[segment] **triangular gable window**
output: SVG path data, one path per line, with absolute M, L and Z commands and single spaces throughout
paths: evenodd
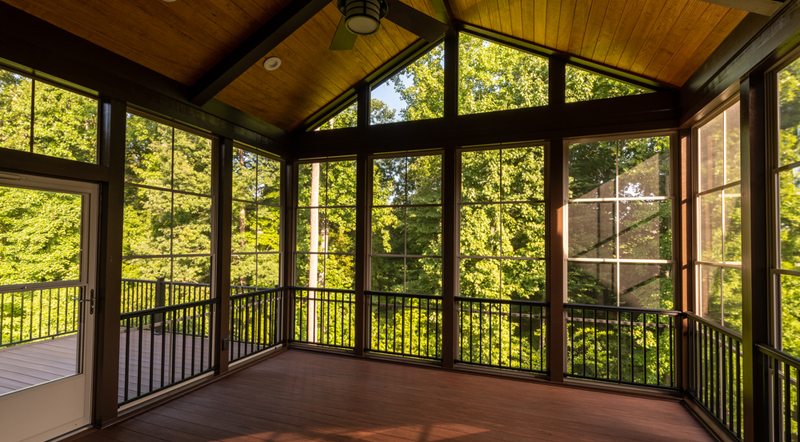
M 566 65 L 566 102 L 570 103 L 601 99 L 644 94 L 653 92 L 653 91 L 618 80 L 572 66 Z
M 315 130 L 328 130 L 344 128 L 357 127 L 357 117 L 358 107 L 357 102 L 353 102 L 353 103 L 326 121 L 320 124 Z
M 459 37 L 459 89 L 458 93 L 459 111 L 461 115 L 521 108 L 544 106 L 548 104 L 549 64 L 546 58 L 538 56 L 463 33 Z
M 398 72 L 381 84 L 371 90 L 370 124 L 374 125 L 394 122 L 423 120 L 443 117 L 444 89 L 444 44 L 439 44 L 417 60 Z

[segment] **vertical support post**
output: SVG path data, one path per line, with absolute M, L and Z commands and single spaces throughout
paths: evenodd
M 118 417 L 118 397 L 121 296 L 123 224 L 126 112 L 126 103 L 118 100 L 102 98 L 99 104 L 99 163 L 109 169 L 109 181 L 100 185 L 100 213 L 98 250 L 97 313 L 95 317 L 96 330 L 95 349 L 95 377 L 94 381 L 92 422 L 95 427 L 103 427 Z
M 230 330 L 230 278 L 231 258 L 232 180 L 234 147 L 232 138 L 220 138 L 218 143 L 214 145 L 212 160 L 212 195 L 214 199 L 213 221 L 212 250 L 213 261 L 212 288 L 220 301 L 217 314 L 214 320 L 217 335 L 211 338 L 215 344 L 213 356 L 216 367 L 216 375 L 228 371 L 229 351 L 228 345 Z
M 566 85 L 566 62 L 562 59 L 556 56 L 551 56 L 549 59 L 549 72 L 548 103 L 551 109 L 558 110 L 562 109 L 566 101 L 565 95 Z
M 358 96 L 357 101 L 357 127 L 364 129 L 368 127 L 370 123 L 370 113 L 371 93 L 370 84 L 363 82 L 357 86 L 357 92 Z
M 285 347 L 293 337 L 293 318 L 291 314 L 292 310 L 292 291 L 290 287 L 294 285 L 295 279 L 295 257 L 294 253 L 296 237 L 295 233 L 296 225 L 295 218 L 296 212 L 295 208 L 297 191 L 297 185 L 295 177 L 297 173 L 297 165 L 287 161 L 282 170 L 281 178 L 282 204 L 281 222 L 282 234 L 280 250 L 283 279 L 280 286 L 284 287 L 282 316 L 282 338 Z
M 769 417 L 766 405 L 767 392 L 763 380 L 768 368 L 764 364 L 763 358 L 759 357 L 755 346 L 760 343 L 769 344 L 769 267 L 768 202 L 772 198 L 767 193 L 767 180 L 769 176 L 767 157 L 766 95 L 765 76 L 763 72 L 754 72 L 740 83 L 741 120 L 742 198 L 743 285 L 742 292 L 744 364 L 743 368 L 744 386 L 744 440 L 750 442 L 769 440 Z
M 368 181 L 369 161 L 367 153 L 359 153 L 356 162 L 357 169 L 356 174 L 356 229 L 355 282 L 355 317 L 354 352 L 356 356 L 363 356 L 365 351 L 366 343 L 365 333 L 367 317 L 371 313 L 366 310 L 366 304 L 365 291 L 367 286 L 368 270 L 367 258 L 368 254 L 368 235 L 371 230 L 368 224 L 368 207 L 367 200 L 369 180 Z
M 672 167 L 672 191 L 675 198 L 674 210 L 677 215 L 673 222 L 673 237 L 679 239 L 674 242 L 675 276 L 674 284 L 677 289 L 674 301 L 674 309 L 683 312 L 690 311 L 693 304 L 692 290 L 692 236 L 691 238 L 693 188 L 692 171 L 692 150 L 691 129 L 679 131 L 677 143 L 672 144 L 678 148 L 671 149 Z M 689 371 L 688 336 L 687 332 L 688 318 L 679 318 L 677 324 L 677 337 L 675 350 L 677 375 L 676 384 L 684 393 L 690 388 Z
M 458 33 L 454 32 L 448 32 L 444 40 L 444 106 L 443 113 L 445 118 L 454 117 L 458 116 L 458 72 L 459 56 Z
M 162 307 L 166 305 L 166 286 L 164 277 L 159 277 L 156 279 L 155 294 L 155 303 L 154 307 Z M 163 331 L 164 323 L 164 313 L 155 314 L 154 321 L 157 324 L 155 333 L 160 335 Z
M 567 180 L 568 150 L 563 139 L 552 139 L 549 143 L 545 158 L 545 192 L 547 200 L 546 221 L 546 260 L 547 264 L 546 284 L 547 302 L 549 302 L 549 311 L 547 325 L 547 360 L 549 375 L 552 382 L 563 382 L 566 365 L 566 329 L 564 309 L 565 296 L 567 288 L 567 259 L 564 235 L 566 207 L 568 199 Z
M 443 367 L 449 369 L 453 368 L 457 349 L 456 341 L 458 336 L 455 303 L 455 298 L 458 286 L 457 276 L 459 246 L 458 239 L 459 235 L 458 210 L 458 195 L 460 190 L 458 184 L 457 158 L 458 152 L 454 149 L 447 149 L 442 156 L 443 180 L 442 187 L 443 191 L 442 236 L 443 261 L 442 270 L 442 355 Z

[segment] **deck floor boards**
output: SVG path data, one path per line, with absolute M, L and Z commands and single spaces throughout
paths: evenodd
M 77 335 L 69 335 L 56 338 L 0 349 L 0 395 L 75 374 Z M 170 355 L 176 355 L 174 378 L 189 377 L 192 373 L 192 350 L 194 346 L 194 373 L 198 373 L 209 364 L 209 339 L 186 338 L 186 356 L 183 357 L 184 342 L 182 336 L 176 338 L 173 350 L 171 334 L 157 335 L 148 330 L 142 333 L 141 368 L 141 388 L 137 383 L 140 365 L 139 350 L 139 332 L 130 333 L 130 352 L 127 363 L 128 369 L 128 398 L 136 397 L 139 391 L 146 392 L 150 390 L 150 375 L 151 345 L 156 363 L 153 367 L 153 385 L 155 389 L 161 386 L 161 359 L 169 364 Z M 120 401 L 124 398 L 125 388 L 125 368 L 126 362 L 124 354 L 120 354 L 119 390 L 118 395 Z M 125 346 L 127 339 L 126 334 L 120 334 L 121 349 Z M 165 380 L 168 384 L 172 369 L 168 367 L 164 374 Z M 162 353 L 162 341 L 165 337 L 167 342 L 164 343 Z
M 116 425 L 81 438 L 79 442 L 177 441 L 234 441 L 238 442 L 319 440 L 324 441 L 511 441 L 530 440 L 553 441 L 708 441 L 714 440 L 677 400 L 644 398 L 516 380 L 292 350 L 262 362 Z

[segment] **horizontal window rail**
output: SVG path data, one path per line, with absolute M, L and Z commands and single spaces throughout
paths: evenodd
M 291 294 L 291 308 L 290 317 L 293 322 L 291 342 L 304 343 L 328 347 L 354 349 L 355 319 L 355 291 L 349 290 L 295 287 L 286 288 Z
M 688 341 L 689 393 L 695 401 L 705 408 L 713 417 L 735 437 L 743 439 L 743 384 L 742 369 L 744 356 L 741 335 L 724 328 L 690 312 L 686 312 L 688 326 L 687 331 Z
M 459 335 L 458 339 L 457 362 L 461 363 L 522 371 L 543 373 L 547 372 L 546 354 L 546 328 L 548 303 L 519 300 L 507 300 L 476 298 L 456 297 Z
M 39 289 L 5 293 L 0 294 L 0 348 L 69 335 L 77 332 L 80 321 L 80 302 L 82 291 L 82 286 Z
M 364 291 L 368 306 L 368 327 L 367 350 L 371 352 L 419 359 L 442 360 L 442 296 Z
M 767 403 L 763 405 L 768 409 L 771 420 L 771 433 L 770 441 L 787 442 L 800 440 L 800 425 L 798 414 L 800 407 L 800 360 L 783 352 L 766 345 L 756 344 L 758 354 L 762 357 L 765 370 L 763 384 L 767 393 Z
M 230 296 L 230 304 L 229 362 L 232 362 L 274 347 L 283 343 L 283 317 L 284 289 L 277 288 L 264 290 Z
M 183 304 L 211 299 L 211 293 L 210 284 L 198 283 L 174 282 L 166 281 L 162 277 L 155 280 L 122 279 L 121 313 L 125 313 L 141 311 L 159 307 Z
M 673 389 L 677 389 L 675 347 L 677 323 L 680 312 L 675 311 L 592 305 L 565 304 L 567 339 L 567 359 L 566 376 L 594 380 Z
M 118 401 L 120 406 L 214 370 L 213 353 L 214 319 L 219 307 L 219 299 L 211 299 L 173 306 L 159 307 L 141 311 L 122 314 L 120 323 L 121 329 L 120 362 L 120 390 Z

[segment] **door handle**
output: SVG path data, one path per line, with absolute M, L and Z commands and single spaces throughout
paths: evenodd
M 89 314 L 92 315 L 94 314 L 95 302 L 95 293 L 94 289 L 90 289 L 90 297 L 89 302 L 90 310 Z

